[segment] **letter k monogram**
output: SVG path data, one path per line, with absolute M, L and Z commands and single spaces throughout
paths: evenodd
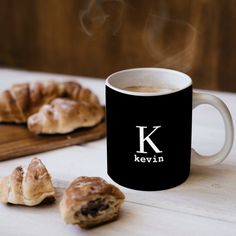
M 162 126 L 153 126 L 153 131 L 149 133 L 145 138 L 144 135 L 144 129 L 148 127 L 146 126 L 136 126 L 139 130 L 139 151 L 138 149 L 137 153 L 147 153 L 144 149 L 144 145 L 145 141 L 149 144 L 156 153 L 162 153 L 162 151 L 160 151 L 150 138 L 150 137 L 155 131 L 161 127 Z

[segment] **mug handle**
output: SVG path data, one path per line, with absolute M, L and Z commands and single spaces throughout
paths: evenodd
M 207 104 L 211 105 L 217 109 L 220 113 L 222 117 L 224 122 L 225 132 L 225 139 L 224 144 L 220 151 L 215 154 L 207 156 L 205 155 L 201 155 L 197 153 L 193 148 L 191 154 L 192 159 L 192 163 L 199 166 L 209 166 L 214 165 L 220 163 L 226 158 L 232 147 L 234 138 L 234 134 L 233 123 L 231 115 L 227 107 L 223 101 L 217 97 L 213 95 L 200 93 L 193 92 L 193 109 L 199 105 L 203 104 Z

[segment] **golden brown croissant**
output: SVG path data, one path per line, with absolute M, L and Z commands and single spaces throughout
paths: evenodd
M 100 177 L 89 177 L 83 176 L 75 179 L 71 184 L 66 190 L 60 203 L 60 212 L 66 223 L 71 224 L 79 224 L 83 228 L 88 228 L 110 221 L 117 219 L 119 213 L 120 207 L 123 202 L 125 197 L 123 193 L 116 187 L 108 183 Z
M 6 90 L 0 93 L 0 122 L 6 122 L 25 123 L 30 115 L 34 114 L 39 110 L 41 106 L 45 104 L 49 104 L 53 99 L 60 97 L 68 98 L 74 100 L 82 100 L 96 105 L 100 105 L 97 97 L 88 89 L 83 88 L 79 83 L 73 82 L 60 82 L 51 81 L 43 83 L 39 82 L 33 83 L 26 83 L 13 85 L 9 90 Z
M 101 121 L 104 116 L 104 109 L 100 106 L 95 105 L 91 103 L 82 100 L 80 101 L 76 101 L 68 99 L 62 98 L 57 98 L 49 105 L 44 105 L 40 108 L 39 112 L 34 114 L 28 118 L 28 129 L 32 132 L 39 134 L 40 133 L 48 134 L 63 133 L 67 133 L 81 127 L 89 127 L 93 126 Z
M 39 204 L 44 201 L 44 202 L 51 201 L 55 200 L 55 191 L 51 181 L 51 178 L 46 168 L 40 160 L 36 158 L 33 158 L 30 163 L 25 174 L 22 167 L 18 167 L 8 176 L 3 178 L 0 182 L 0 202 L 5 203 L 19 204 L 21 205 L 34 206 Z

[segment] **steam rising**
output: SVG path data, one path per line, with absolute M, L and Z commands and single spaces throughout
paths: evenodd
M 195 49 L 197 32 L 195 28 L 191 25 L 185 22 L 168 18 L 169 17 L 160 16 L 153 14 L 149 14 L 146 21 L 145 27 L 143 33 L 143 38 L 144 44 L 150 56 L 157 62 L 155 66 L 164 67 L 180 69 L 186 72 L 190 70 L 192 66 L 195 53 Z
M 183 21 L 171 18 L 168 12 L 168 7 L 165 1 L 160 0 L 156 9 L 150 8 L 151 10 L 143 20 L 145 22 L 142 34 L 142 40 L 143 44 L 139 47 L 144 47 L 144 51 L 153 58 L 156 63 L 150 66 L 166 67 L 181 70 L 186 72 L 190 70 L 193 64 L 193 59 L 195 58 L 196 50 L 197 31 L 193 26 Z M 105 29 L 113 35 L 117 35 L 125 18 L 125 14 L 127 10 L 127 5 L 125 0 L 88 0 L 87 4 L 83 10 L 79 12 L 79 16 L 80 22 L 83 32 L 89 36 L 91 36 Z M 131 30 L 130 32 L 121 32 L 132 36 L 132 29 L 133 25 L 128 25 L 130 26 L 125 28 Z M 131 50 L 138 50 L 138 48 L 133 48 L 130 44 Z
M 83 30 L 88 36 L 91 36 L 105 25 L 106 23 L 111 25 L 111 30 L 113 35 L 117 34 L 121 26 L 126 7 L 124 1 L 122 0 L 89 0 L 87 5 L 84 10 L 80 11 L 79 13 L 80 23 Z

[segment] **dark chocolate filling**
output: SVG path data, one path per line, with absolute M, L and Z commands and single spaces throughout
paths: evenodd
M 56 200 L 54 196 L 49 196 L 45 198 L 40 204 L 41 205 L 47 204 L 51 204 L 55 202 Z
M 105 203 L 104 199 L 97 199 L 95 200 L 87 202 L 89 203 L 85 206 L 81 207 L 81 210 L 80 211 L 82 215 L 86 216 L 90 215 L 94 217 L 97 215 L 98 211 L 107 210 L 105 209 L 109 208 L 109 205 Z M 76 215 L 78 215 L 77 213 Z

